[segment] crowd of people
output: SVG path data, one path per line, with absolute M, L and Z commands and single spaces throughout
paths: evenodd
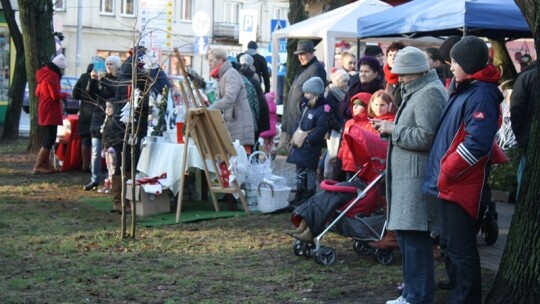
M 404 287 L 400 297 L 386 303 L 434 303 L 434 248 L 443 249 L 449 281 L 451 303 L 481 303 L 480 263 L 476 242 L 477 222 L 491 164 L 493 144 L 499 125 L 501 93 L 498 87 L 500 71 L 490 63 L 488 48 L 484 41 L 474 36 L 448 38 L 439 48 L 420 49 L 397 42 L 390 44 L 385 53 L 379 46 L 369 45 L 360 58 L 349 52 L 342 52 L 340 67 L 327 71 L 315 54 L 315 46 L 312 40 L 299 40 L 295 53 L 301 68 L 289 88 L 283 115 L 281 140 L 277 148 L 287 151 L 287 162 L 295 165 L 296 192 L 290 203 L 292 213 L 304 204 L 311 203 L 319 180 L 352 181 L 363 165 L 355 162 L 354 151 L 344 139 L 352 126 L 358 126 L 388 144 L 385 190 L 388 229 L 381 240 L 370 242 L 369 246 L 380 249 L 400 248 L 402 254 Z M 82 139 L 83 169 L 90 172 L 90 182 L 83 187 L 86 191 L 95 190 L 103 182 L 100 192 L 113 194 L 113 211 L 120 211 L 121 183 L 120 167 L 122 163 L 128 163 L 132 153 L 121 154 L 128 124 L 121 117 L 122 108 L 129 103 L 136 90 L 147 92 L 152 89 L 159 93 L 163 87 L 171 85 L 159 67 L 143 67 L 144 48 L 134 47 L 123 63 L 117 55 L 105 59 L 106 71 L 96 71 L 91 63 L 74 88 L 74 96 L 81 101 L 79 133 Z M 217 80 L 217 97 L 207 107 L 221 111 L 226 126 L 233 141 L 238 140 L 248 154 L 254 152 L 260 137 L 264 143 L 258 148 L 273 154 L 277 151 L 273 138 L 277 135 L 275 93 L 271 88 L 266 60 L 257 51 L 257 43 L 251 41 L 246 52 L 233 57 L 224 49 L 212 48 L 207 55 L 211 78 Z M 36 95 L 39 99 L 38 120 L 44 131 L 45 137 L 34 168 L 36 175 L 55 172 L 49 161 L 49 153 L 56 138 L 57 126 L 62 124 L 61 100 L 66 95 L 60 91 L 59 81 L 66 67 L 65 58 L 60 54 L 38 71 Z M 530 101 L 536 89 L 536 69 L 529 69 L 517 81 L 512 116 L 517 120 L 512 122 L 520 147 L 527 149 Z M 137 158 L 148 123 L 148 96 L 143 96 L 140 106 L 135 108 L 140 121 L 134 136 L 129 140 Z M 300 241 L 313 241 L 312 228 L 303 220 L 299 228 L 286 232 Z M 102 157 L 106 159 L 108 175 L 102 178 Z M 134 73 L 138 82 L 131 83 Z

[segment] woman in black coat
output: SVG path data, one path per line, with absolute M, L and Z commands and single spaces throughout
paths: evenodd
M 120 66 L 121 62 L 119 56 L 110 56 L 105 60 L 106 70 L 106 75 L 98 75 L 98 72 L 92 70 L 90 75 L 91 77 L 88 84 L 88 94 L 94 96 L 95 103 L 91 116 L 89 129 L 91 138 L 91 154 L 90 161 L 91 181 L 87 184 L 82 188 L 87 191 L 96 189 L 100 182 L 102 167 L 102 160 L 101 156 L 102 146 L 102 136 L 100 130 L 105 118 L 105 112 L 104 112 L 106 101 L 114 100 L 115 94 L 115 84 Z
M 90 74 L 93 70 L 94 64 L 92 63 L 87 66 L 87 72 L 82 74 L 74 86 L 72 93 L 74 99 L 80 101 L 79 116 L 79 135 L 81 138 L 82 170 L 87 172 L 90 168 L 90 152 L 91 142 L 90 125 L 93 111 L 96 106 L 96 96 L 88 90 L 91 77 Z

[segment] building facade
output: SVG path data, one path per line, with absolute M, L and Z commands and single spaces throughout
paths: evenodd
M 85 71 L 93 56 L 98 55 L 105 58 L 112 54 L 125 58 L 129 49 L 135 45 L 142 44 L 149 48 L 169 74 L 179 74 L 177 61 L 172 49 L 177 48 L 186 61 L 190 65 L 204 77 L 208 79 L 208 66 L 205 55 L 208 48 L 222 47 L 227 49 L 232 56 L 244 51 L 247 40 L 242 45 L 241 40 L 246 32 L 258 43 L 259 53 L 270 56 L 268 48 L 270 43 L 272 19 L 286 20 L 289 9 L 289 0 L 248 1 L 218 0 L 102 0 L 96 1 L 80 0 L 54 0 L 54 22 L 55 32 L 62 32 L 65 37 L 61 44 L 68 62 L 67 75 L 79 75 Z

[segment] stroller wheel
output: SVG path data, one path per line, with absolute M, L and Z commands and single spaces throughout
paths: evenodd
M 309 243 L 298 240 L 296 240 L 293 246 L 293 250 L 295 255 L 300 257 L 303 256 L 310 258 L 312 257 L 313 245 L 312 243 Z
M 304 243 L 305 247 L 303 248 L 305 248 L 304 252 L 306 257 L 309 258 L 313 257 L 314 245 L 313 243 Z
M 300 257 L 305 255 L 305 251 L 303 242 L 299 240 L 296 240 L 293 246 L 293 250 L 295 255 Z
M 391 264 L 394 260 L 394 257 L 393 250 L 386 250 L 376 249 L 374 253 L 374 257 L 376 261 L 380 264 L 385 265 Z
M 360 241 L 354 240 L 353 244 L 353 248 L 359 255 L 366 256 L 371 255 L 373 252 L 373 248 L 369 246 L 368 246 L 366 241 Z
M 488 246 L 492 245 L 496 242 L 498 238 L 499 232 L 498 224 L 496 219 L 492 217 L 486 217 L 482 222 L 481 231 L 483 240 Z
M 321 265 L 330 265 L 334 263 L 336 259 L 336 253 L 334 249 L 329 247 L 322 247 L 316 252 L 315 253 L 314 258 L 317 263 Z

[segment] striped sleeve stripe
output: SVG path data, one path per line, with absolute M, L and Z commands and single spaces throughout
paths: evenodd
M 457 152 L 470 166 L 474 165 L 478 160 L 478 159 L 474 157 L 466 147 L 465 147 L 462 143 L 458 145 Z

